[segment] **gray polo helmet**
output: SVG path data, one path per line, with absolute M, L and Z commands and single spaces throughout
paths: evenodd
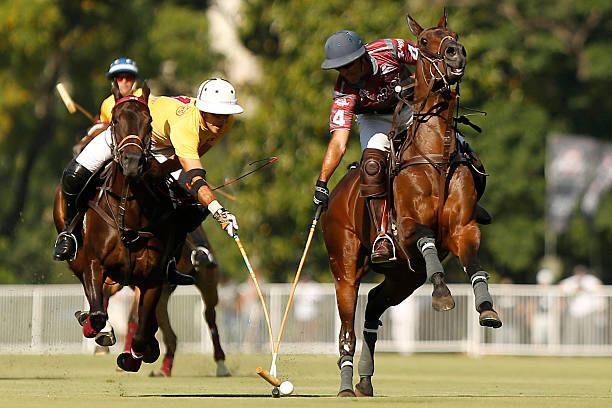
M 334 69 L 350 63 L 354 61 L 366 53 L 365 47 L 359 35 L 353 31 L 345 30 L 341 30 L 329 36 L 325 44 L 325 59 L 321 65 L 321 69 Z

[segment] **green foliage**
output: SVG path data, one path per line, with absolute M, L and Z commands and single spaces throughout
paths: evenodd
M 601 0 L 544 0 L 536 2 L 525 0 L 392 1 L 344 1 L 248 0 L 242 2 L 240 36 L 243 43 L 258 59 L 263 75 L 256 83 L 236 84 L 240 103 L 246 107 L 231 134 L 202 159 L 211 183 L 217 186 L 254 168 L 247 163 L 276 154 L 278 162 L 222 190 L 238 198 L 234 201 L 219 194 L 218 199 L 239 218 L 241 238 L 257 274 L 272 281 L 287 281 L 293 277 L 303 250 L 312 216 L 312 191 L 329 138 L 328 118 L 336 72 L 320 70 L 325 38 L 339 29 L 355 29 L 366 42 L 387 36 L 414 40 L 404 19 L 408 12 L 425 28 L 437 24 L 444 6 L 448 8 L 450 28 L 458 32 L 468 52 L 468 66 L 461 87 L 461 105 L 486 111 L 488 116 L 470 116 L 484 131 L 480 136 L 465 128 L 467 138 L 491 174 L 482 203 L 496 216 L 495 224 L 482 228 L 481 258 L 485 267 L 499 278 L 510 277 L 516 282 L 530 282 L 544 252 L 546 202 L 544 172 L 546 136 L 553 132 L 585 134 L 604 139 L 609 135 L 611 66 L 612 3 Z M 212 52 L 206 2 L 137 0 L 130 2 L 43 0 L 0 2 L 0 56 L 5 62 L 0 70 L 0 166 L 0 258 L 0 282 L 74 282 L 66 266 L 49 260 L 55 233 L 50 212 L 61 171 L 71 157 L 71 146 L 89 125 L 83 115 L 70 116 L 54 91 L 56 81 L 65 82 L 75 101 L 94 113 L 108 93 L 108 82 L 104 76 L 109 63 L 120 55 L 134 58 L 156 94 L 193 94 L 202 80 L 223 73 L 224 58 Z M 556 238 L 567 271 L 578 261 L 599 265 L 604 280 L 612 283 L 608 247 L 612 242 L 612 200 L 608 193 L 593 221 L 586 220 L 576 211 L 568 232 Z M 246 270 L 236 246 L 211 219 L 204 223 L 225 272 L 238 280 L 246 279 Z M 304 271 L 325 282 L 331 279 L 321 234 L 316 233 Z M 330 183 L 331 188 L 340 180 L 347 165 L 361 157 L 355 130 L 348 151 Z M 457 261 L 445 263 L 455 282 L 466 279 Z

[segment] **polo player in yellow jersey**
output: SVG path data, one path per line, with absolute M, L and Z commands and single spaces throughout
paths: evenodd
M 106 76 L 111 82 L 116 79 L 119 90 L 122 97 L 130 95 L 138 96 L 138 97 L 142 96 L 142 88 L 136 88 L 136 83 L 139 73 L 138 67 L 133 59 L 121 57 L 115 60 L 111 63 Z M 112 110 L 115 104 L 114 96 L 111 94 L 102 102 L 100 110 L 100 121 L 109 124 L 112 118 Z
M 226 135 L 233 126 L 234 120 L 232 115 L 242 113 L 243 109 L 238 103 L 234 87 L 224 79 L 215 78 L 203 82 L 199 87 L 196 98 L 184 97 L 154 97 L 149 102 L 152 119 L 152 152 L 158 163 L 151 166 L 148 172 L 150 177 L 157 177 L 169 174 L 197 199 L 201 205 L 201 219 L 197 226 L 209 212 L 218 221 L 223 229 L 232 237 L 238 228 L 236 217 L 221 205 L 205 181 L 205 172 L 199 158 Z M 112 157 L 112 140 L 110 128 L 94 138 L 68 166 L 63 173 L 61 182 L 65 205 L 65 225 L 69 225 L 78 212 L 76 198 L 91 175 Z M 70 260 L 76 258 L 77 238 L 72 234 L 62 230 L 55 244 L 53 256 L 55 260 Z M 184 275 L 175 270 L 169 271 L 169 280 L 177 279 L 181 281 Z
M 115 79 L 122 97 L 133 95 L 138 97 L 142 96 L 142 88 L 137 88 L 136 83 L 139 73 L 138 67 L 133 59 L 123 57 L 115 59 L 111 64 L 106 76 L 112 83 Z M 114 96 L 111 93 L 102 103 L 100 109 L 99 117 L 89 129 L 87 133 L 72 149 L 77 156 L 83 148 L 100 132 L 106 129 L 112 119 L 112 110 L 115 104 Z

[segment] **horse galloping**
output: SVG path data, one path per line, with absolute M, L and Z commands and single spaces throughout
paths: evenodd
M 155 192 L 143 177 L 148 160 L 154 160 L 149 152 L 151 141 L 151 118 L 147 104 L 150 91 L 145 82 L 142 97 L 129 96 L 122 98 L 115 82 L 112 88 L 116 103 L 111 126 L 113 161 L 101 172 L 102 184 L 82 215 L 76 217 L 71 226 L 81 242 L 81 246 L 75 258 L 68 261 L 70 268 L 82 283 L 91 310 L 83 318 L 83 334 L 87 337 L 95 337 L 100 331 L 106 331 L 108 317 L 104 303 L 103 284 L 106 278 L 129 285 L 137 286 L 140 290 L 139 327 L 134 336 L 131 352 L 121 354 L 117 360 L 118 366 L 127 371 L 138 371 L 143 360 L 148 363 L 156 361 L 160 355 L 159 345 L 154 336 L 158 328 L 155 312 L 165 278 L 166 265 L 183 238 L 175 223 L 167 221 L 173 215 L 171 202 Z M 54 220 L 58 232 L 64 230 L 64 197 L 58 187 L 54 207 Z M 79 199 L 89 199 L 90 186 Z
M 432 304 L 435 310 L 444 311 L 455 307 L 454 301 L 444 281 L 444 270 L 440 261 L 450 251 L 459 258 L 473 285 L 480 325 L 498 328 L 502 323 L 493 308 L 493 301 L 488 291 L 488 275 L 479 264 L 480 231 L 475 219 L 478 195 L 476 178 L 472 173 L 470 160 L 458 150 L 453 113 L 457 93 L 450 87 L 462 78 L 466 63 L 465 49 L 457 40 L 456 34 L 448 30 L 446 11 L 437 26 L 423 30 L 412 17 L 407 16 L 409 26 L 418 39 L 419 56 L 416 66 L 412 124 L 405 134 L 394 135 L 395 123 L 390 133 L 391 141 L 388 199 L 391 204 L 385 212 L 387 226 L 382 230 L 392 235 L 398 250 L 396 263 L 384 266 L 369 264 L 369 249 L 379 233 L 368 217 L 364 198 L 360 196 L 360 168 L 352 168 L 338 184 L 330 196 L 328 209 L 322 218 L 323 233 L 331 269 L 335 279 L 337 303 L 341 324 L 339 339 L 341 382 L 338 396 L 373 396 L 371 379 L 374 371 L 374 355 L 379 319 L 385 310 L 402 302 L 428 279 L 433 283 Z M 352 379 L 356 338 L 354 330 L 355 311 L 360 280 L 370 268 L 384 275 L 384 281 L 369 292 L 365 315 L 362 351 L 358 367 L 360 381 L 353 390 Z M 404 102 L 400 100 L 396 113 Z
M 219 269 L 214 251 L 211 247 L 204 231 L 201 226 L 187 235 L 181 256 L 177 264 L 177 268 L 180 272 L 194 276 L 195 284 L 201 295 L 205 306 L 203 316 L 209 328 L 213 347 L 213 358 L 216 364 L 216 377 L 222 377 L 232 376 L 225 363 L 225 353 L 221 345 L 220 338 L 216 322 L 216 307 L 219 301 L 217 288 L 219 277 Z M 160 377 L 170 377 L 177 346 L 177 337 L 171 325 L 168 310 L 168 301 L 177 286 L 164 283 L 161 295 L 156 310 L 157 320 L 166 349 L 161 368 L 151 372 L 149 376 Z M 138 288 L 134 288 L 134 299 L 131 306 L 128 319 L 128 328 L 124 345 L 124 351 L 129 352 L 132 342 L 132 337 L 138 326 L 138 302 L 140 292 Z M 110 330 L 99 334 L 96 338 L 96 343 L 103 345 L 97 347 L 98 352 L 108 353 L 108 346 L 115 344 L 114 332 Z M 104 286 L 105 305 L 111 297 L 124 287 L 122 285 L 108 280 Z

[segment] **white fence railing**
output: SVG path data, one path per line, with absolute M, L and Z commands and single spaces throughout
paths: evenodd
M 479 327 L 470 285 L 450 285 L 457 307 L 449 312 L 435 312 L 431 307 L 431 285 L 426 285 L 401 304 L 384 313 L 376 351 L 410 352 L 462 352 L 473 354 L 571 355 L 612 355 L 612 287 L 603 287 L 597 294 L 569 296 L 561 293 L 558 287 L 544 287 L 532 285 L 490 285 L 496 307 L 503 321 L 503 327 L 497 330 Z M 62 285 L 18 286 L 0 285 L 0 353 L 90 353 L 94 347 L 93 340 L 83 338 L 80 327 L 74 317 L 74 311 L 88 309 L 81 285 Z M 304 282 L 298 286 L 281 345 L 282 352 L 310 354 L 315 353 L 336 354 L 339 322 L 333 285 Z M 220 300 L 217 309 L 217 322 L 223 347 L 227 353 L 265 352 L 269 350 L 268 334 L 260 305 L 249 284 L 219 287 Z M 203 303 L 197 288 L 180 286 L 169 301 L 171 323 L 178 337 L 180 352 L 213 352 L 208 330 L 203 318 Z M 124 289 L 111 299 L 108 312 L 119 341 L 110 351 L 120 353 L 127 324 L 127 312 L 131 302 L 131 291 Z M 268 284 L 263 287 L 276 335 L 278 331 L 291 288 L 290 284 Z M 364 284 L 360 289 L 355 323 L 359 353 L 361 345 L 360 339 L 367 293 L 374 285 Z M 572 303 L 581 301 L 582 309 Z

